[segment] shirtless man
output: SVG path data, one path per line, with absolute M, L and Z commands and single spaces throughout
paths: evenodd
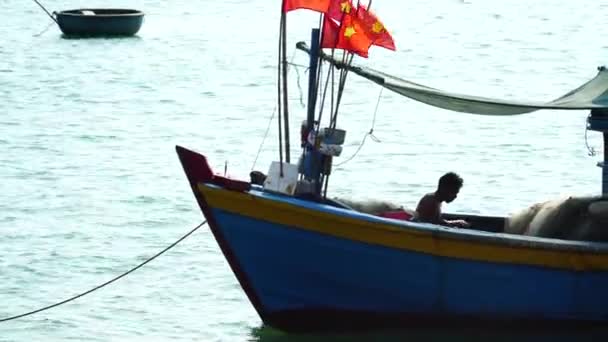
M 435 192 L 427 194 L 420 200 L 416 209 L 417 217 L 417 221 L 449 226 L 465 228 L 470 226 L 469 223 L 464 220 L 446 220 L 441 217 L 441 208 L 442 202 L 450 203 L 456 198 L 463 184 L 463 179 L 455 173 L 449 172 L 442 176 L 439 180 L 438 186 Z

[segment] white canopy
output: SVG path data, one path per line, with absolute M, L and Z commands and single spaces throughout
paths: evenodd
M 359 73 L 355 70 L 352 71 L 372 80 L 393 91 L 409 98 L 434 106 L 454 111 L 477 114 L 494 115 L 513 115 L 527 113 L 542 109 L 569 110 L 578 110 L 608 108 L 608 70 L 601 66 L 596 76 L 579 87 L 552 101 L 546 103 L 530 101 L 516 101 L 496 99 L 467 95 L 444 91 L 421 85 L 376 71 L 369 69 L 363 73 Z M 373 76 L 371 78 L 365 75 Z
M 512 115 L 528 113 L 543 109 L 568 110 L 608 109 L 608 70 L 604 67 L 599 67 L 597 75 L 592 79 L 579 87 L 554 100 L 549 102 L 519 101 L 505 100 L 474 96 L 439 90 L 412 82 L 369 68 L 359 67 L 345 64 L 321 52 L 322 59 L 340 68 L 344 68 L 370 80 L 384 87 L 409 98 L 434 106 L 449 110 L 474 114 L 495 115 Z M 301 41 L 296 47 L 309 53 L 309 48 Z

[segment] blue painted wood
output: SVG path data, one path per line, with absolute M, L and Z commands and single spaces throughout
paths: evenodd
M 608 295 L 604 295 L 608 284 L 608 273 L 583 272 L 519 265 L 461 260 L 377 246 L 288 227 L 246 217 L 215 209 L 213 212 L 219 227 L 248 281 L 262 302 L 262 307 L 269 313 L 290 310 L 300 310 L 324 308 L 330 310 L 357 310 L 382 313 L 437 314 L 457 317 L 470 315 L 488 318 L 586 320 L 608 321 Z

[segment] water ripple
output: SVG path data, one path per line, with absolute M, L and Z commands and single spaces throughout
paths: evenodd
M 55 26 L 36 38 L 48 20 L 34 4 L 11 0 L 3 2 L 0 54 L 0 126 L 3 132 L 0 142 L 0 221 L 1 317 L 37 308 L 102 283 L 141 262 L 176 239 L 203 219 L 173 149 L 177 143 L 206 153 L 214 169 L 222 171 L 227 162 L 229 173 L 246 179 L 276 103 L 276 45 L 279 1 L 231 0 L 198 7 L 185 0 L 134 2 L 148 14 L 138 37 L 121 39 L 68 39 Z M 380 142 L 367 141 L 354 160 L 333 170 L 329 190 L 335 195 L 385 198 L 410 207 L 436 184 L 437 178 L 450 168 L 465 177 L 465 188 L 448 210 L 499 215 L 563 193 L 597 193 L 601 187 L 596 158 L 587 157 L 583 137 L 587 112 L 537 113 L 515 118 L 495 118 L 460 114 L 432 108 L 384 91 L 373 130 Z M 598 65 L 604 64 L 607 46 L 596 38 L 606 36 L 606 1 L 560 2 L 558 7 L 550 0 L 476 1 L 434 2 L 415 0 L 406 2 L 374 1 L 375 8 L 397 41 L 398 52 L 372 48 L 369 59 L 356 59 L 360 63 L 436 88 L 512 99 L 553 100 L 594 76 Z M 274 340 L 273 334 L 252 332 L 262 323 L 232 274 L 209 229 L 202 229 L 159 260 L 95 294 L 44 314 L 15 322 L 0 333 L 1 340 L 75 340 L 102 341 L 151 339 L 190 341 Z M 348 132 L 344 155 L 352 155 L 371 128 L 379 90 L 371 83 L 350 74 L 338 124 Z M 305 54 L 294 51 L 295 41 L 309 38 L 309 27 L 319 19 L 309 13 L 293 13 L 288 53 L 297 65 L 308 66 Z M 277 127 L 274 123 L 255 167 L 263 171 L 278 156 Z M 299 104 L 297 73 L 290 73 L 292 137 L 305 113 Z M 602 146 L 600 134 L 589 133 L 590 146 Z M 119 0 L 109 0 L 103 6 L 122 6 Z M 299 68 L 302 87 L 306 79 L 304 68 Z M 58 1 L 58 9 L 68 2 Z

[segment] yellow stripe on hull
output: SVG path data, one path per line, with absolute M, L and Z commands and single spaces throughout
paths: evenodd
M 205 198 L 210 207 L 252 218 L 359 242 L 446 257 L 485 262 L 508 263 L 583 271 L 608 270 L 608 253 L 598 253 L 547 249 L 542 247 L 510 246 L 490 242 L 463 240 L 451 237 L 438 236 L 436 232 L 415 230 L 400 226 L 377 222 L 373 222 L 317 211 L 287 203 L 265 199 L 251 194 L 236 192 L 199 184 L 198 188 Z

